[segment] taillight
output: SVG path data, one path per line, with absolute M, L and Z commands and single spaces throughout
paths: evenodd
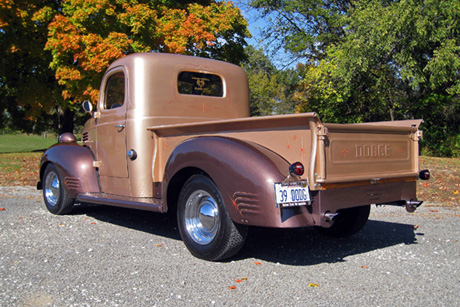
M 419 174 L 419 178 L 423 180 L 429 180 L 431 176 L 431 174 L 429 170 L 421 170 Z
M 299 162 L 295 162 L 289 167 L 289 171 L 291 175 L 296 176 L 302 176 L 304 173 L 304 168 L 303 164 Z

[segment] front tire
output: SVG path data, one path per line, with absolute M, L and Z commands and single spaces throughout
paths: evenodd
M 179 196 L 177 215 L 180 234 L 184 243 L 190 252 L 195 256 L 199 258 L 211 261 L 216 261 L 228 258 L 236 254 L 241 248 L 244 243 L 247 233 L 247 226 L 233 223 L 227 212 L 220 193 L 217 187 L 211 179 L 202 175 L 193 175 L 185 184 Z
M 74 199 L 70 197 L 65 188 L 63 182 L 59 173 L 55 165 L 49 163 L 46 167 L 43 177 L 43 194 L 46 207 L 48 210 L 50 212 L 57 215 L 62 215 L 70 213 L 72 211 L 74 203 Z
M 365 225 L 368 219 L 370 212 L 370 205 L 365 205 L 367 206 L 363 206 L 338 210 L 339 215 L 337 217 L 330 228 L 315 227 L 320 234 L 332 237 L 340 238 L 344 237 L 348 237 L 360 231 Z

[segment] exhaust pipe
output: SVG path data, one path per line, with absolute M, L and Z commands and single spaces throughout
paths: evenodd
M 418 201 L 408 200 L 410 201 L 406 201 L 405 207 L 407 212 L 411 212 L 411 213 L 415 211 L 423 202 L 424 201 Z
M 402 206 L 406 208 L 406 211 L 411 213 L 415 211 L 423 202 L 424 201 L 406 200 L 399 200 L 401 201 L 397 201 L 385 203 L 376 204 L 379 205 L 385 205 L 398 206 Z
M 323 217 L 326 222 L 332 222 L 336 219 L 339 214 L 340 213 L 325 212 L 327 213 L 324 213 Z

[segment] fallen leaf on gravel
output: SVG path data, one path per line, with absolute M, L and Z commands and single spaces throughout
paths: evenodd
M 95 222 L 90 223 L 93 225 L 97 223 Z
M 419 227 L 419 225 L 413 225 L 412 228 L 414 229 L 418 229 Z
M 254 262 L 255 265 L 260 265 L 262 263 L 260 262 Z
M 319 284 L 309 283 L 309 285 L 307 286 L 312 287 L 319 287 Z
M 247 279 L 246 277 L 244 277 L 240 279 L 244 280 L 248 280 Z
M 439 212 L 439 210 L 429 210 L 429 212 Z
M 459 191 L 457 190 L 453 192 L 455 194 L 453 195 L 458 195 L 459 193 Z
M 229 286 L 228 288 L 231 290 L 235 290 L 236 288 L 236 286 Z
M 0 208 L 0 211 L 5 211 L 7 209 L 3 208 Z
M 164 245 L 162 244 L 157 244 L 154 246 L 158 247 L 162 247 Z
M 236 283 L 238 283 L 242 282 L 242 279 L 239 279 L 235 280 Z
M 366 269 L 368 269 L 368 266 L 363 265 L 362 267 L 361 265 L 361 268 Z

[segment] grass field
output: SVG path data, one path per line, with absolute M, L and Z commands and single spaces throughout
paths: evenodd
M 6 136 L 0 136 L 0 186 L 29 185 L 35 186 L 38 179 L 39 163 L 42 153 L 38 151 L 46 148 L 55 143 L 55 139 L 44 139 L 40 137 L 20 136 L 16 136 L 9 138 Z M 421 169 L 430 169 L 432 176 L 431 180 L 427 181 L 419 180 L 417 184 L 418 199 L 450 207 L 460 207 L 460 159 L 450 158 L 441 158 L 421 156 L 420 161 Z M 4 145 L 4 141 L 12 142 L 8 145 Z M 35 151 L 37 152 L 26 152 L 28 147 L 30 151 Z M 31 140 L 30 144 L 25 145 L 29 140 Z M 2 150 L 7 147 L 9 151 Z M 16 147 L 12 144 L 17 144 Z
M 14 153 L 23 152 L 30 152 L 44 150 L 57 142 L 57 138 L 44 138 L 40 136 L 36 135 L 12 134 L 7 134 L 5 135 L 0 135 L 0 153 L 9 153 L 16 152 Z
M 4 135 L 0 135 L 0 185 L 4 186 L 11 185 L 36 185 L 38 174 L 39 162 L 43 151 L 58 142 L 55 137 L 44 138 L 37 135 L 13 134 L 8 134 Z

